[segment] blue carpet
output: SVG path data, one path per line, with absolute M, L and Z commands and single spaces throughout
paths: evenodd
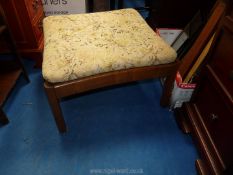
M 134 174 L 152 175 L 156 174 L 161 175 L 192 175 L 196 174 L 194 162 L 198 156 L 196 150 L 190 137 L 182 133 L 177 126 L 172 112 L 160 107 L 159 100 L 161 93 L 161 87 L 158 80 L 144 81 L 97 91 L 80 95 L 73 98 L 69 98 L 62 101 L 62 107 L 68 127 L 68 133 L 60 135 L 57 130 L 43 88 L 43 82 L 40 70 L 32 68 L 32 61 L 26 61 L 26 66 L 30 76 L 31 83 L 27 84 L 23 77 L 21 77 L 6 103 L 4 109 L 10 120 L 9 124 L 0 128 L 0 175 L 7 175 L 74 175 L 105 174 L 129 174 L 136 171 Z
M 43 82 L 40 70 L 32 68 L 33 62 L 27 60 L 25 63 L 31 79 L 31 83 L 27 84 L 23 77 L 21 77 L 6 103 L 4 109 L 10 120 L 9 124 L 0 128 L 0 175 L 98 175 L 116 175 L 120 174 L 155 175 L 195 175 L 196 173 L 194 162 L 198 157 L 196 150 L 191 139 L 188 135 L 184 135 L 178 128 L 172 112 L 160 107 L 159 102 L 161 94 L 161 87 L 158 80 L 143 81 L 122 86 L 118 86 L 79 95 L 74 98 L 68 98 L 61 102 L 64 115 L 67 122 L 68 130 L 66 134 L 60 135 L 57 130 L 43 88 Z M 134 1 L 130 0 L 126 2 L 125 7 L 138 7 L 143 6 L 144 1 L 140 0 Z M 142 12 L 144 17 L 146 16 L 145 12 Z

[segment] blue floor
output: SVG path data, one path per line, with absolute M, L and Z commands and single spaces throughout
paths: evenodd
M 62 108 L 68 127 L 68 132 L 65 134 L 59 134 L 55 125 L 43 88 L 43 82 L 40 69 L 32 69 L 33 61 L 26 61 L 25 63 L 30 76 L 31 81 L 28 85 L 22 76 L 21 77 L 6 103 L 4 109 L 8 116 L 10 121 L 8 125 L 0 127 L 0 175 L 112 175 L 125 174 L 150 175 L 196 175 L 194 160 L 199 158 L 190 136 L 183 134 L 179 129 L 176 123 L 172 112 L 160 107 L 159 102 L 161 91 L 161 87 L 158 80 L 140 82 L 97 91 L 80 95 L 75 98 L 69 98 L 62 101 Z M 134 1 L 126 1 L 126 7 L 137 6 L 141 6 L 143 1 Z
M 21 77 L 6 103 L 4 109 L 9 117 L 10 121 L 8 125 L 0 127 L 0 175 L 71 175 L 108 174 L 129 174 L 135 172 L 134 174 L 152 175 L 156 174 L 161 175 L 192 175 L 196 174 L 194 162 L 198 157 L 197 153 L 190 136 L 183 134 L 179 129 L 176 123 L 172 112 L 160 107 L 159 100 L 161 93 L 161 87 L 158 80 L 138 82 L 123 86 L 119 86 L 84 94 L 74 98 L 65 99 L 62 103 L 62 107 L 68 127 L 68 132 L 62 135 L 58 133 L 43 88 L 43 82 L 40 70 L 32 68 L 33 61 L 26 61 L 26 66 L 29 73 L 31 82 L 27 84 L 23 77 Z

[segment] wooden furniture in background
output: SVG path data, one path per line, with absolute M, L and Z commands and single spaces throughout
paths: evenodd
M 5 41 L 9 49 L 14 56 L 14 60 L 10 59 L 0 58 L 0 122 L 3 123 L 8 123 L 8 120 L 3 110 L 2 111 L 2 106 L 7 98 L 8 95 L 14 86 L 21 73 L 23 73 L 27 81 L 29 82 L 29 79 L 26 71 L 22 63 L 21 58 L 21 57 L 18 51 L 15 43 L 7 25 L 5 15 L 1 5 L 0 6 L 0 19 L 2 23 L 0 26 L 0 35 Z
M 1 0 L 0 3 L 5 14 L 7 23 L 18 48 L 19 52 L 24 56 L 35 60 L 39 67 L 42 61 L 43 41 L 43 34 L 42 21 L 44 17 L 44 14 L 42 5 L 41 0 Z M 7 51 L 7 47 L 5 47 L 4 41 L 0 41 L 0 47 L 1 53 Z
M 217 1 L 217 2 L 213 8 L 213 9 L 212 13 L 204 27 L 192 46 L 184 56 L 181 61 L 181 64 L 179 68 L 179 72 L 183 79 L 185 79 L 186 76 L 194 64 L 204 48 L 210 39 L 213 35 L 216 30 L 218 24 L 222 16 L 224 15 L 226 7 L 225 3 L 220 0 L 221 1 Z
M 233 47 L 233 11 L 228 11 L 222 20 L 216 32 L 216 36 L 212 46 L 207 56 L 206 62 L 201 71 L 200 78 L 197 84 L 198 84 L 191 102 L 184 104 L 178 122 L 186 124 L 186 132 L 191 132 L 192 135 L 199 149 L 201 158 L 196 161 L 196 166 L 199 173 L 205 175 L 214 174 L 218 175 L 225 174 L 229 175 L 233 174 L 233 99 Z M 232 6 L 227 8 L 232 9 Z
M 214 4 L 216 0 L 207 0 L 203 1 L 199 0 L 188 0 L 190 1 L 184 0 L 154 0 L 156 1 L 150 0 L 145 0 L 145 5 L 150 8 L 148 20 L 152 28 L 160 27 L 161 28 L 165 27 L 165 28 L 169 27 L 170 28 L 184 28 L 198 11 L 200 10 L 201 11 L 203 15 L 208 14 L 210 10 Z

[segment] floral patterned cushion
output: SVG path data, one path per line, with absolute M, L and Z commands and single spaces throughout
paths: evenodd
M 44 77 L 49 83 L 62 82 L 81 78 L 106 72 L 125 69 L 162 64 L 173 62 L 176 58 L 176 52 L 161 38 L 151 29 L 137 11 L 132 9 L 122 9 L 113 11 L 83 14 L 52 16 L 46 17 L 43 22 L 45 44 L 44 47 L 42 72 Z

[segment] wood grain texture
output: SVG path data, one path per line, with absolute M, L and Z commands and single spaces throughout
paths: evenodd
M 227 13 L 226 16 L 222 18 L 217 28 L 216 36 L 208 53 L 205 64 L 202 68 L 200 75 L 200 80 L 197 82 L 198 86 L 193 97 L 191 102 L 185 103 L 183 112 L 186 113 L 191 125 L 192 130 L 191 132 L 198 148 L 200 152 L 201 158 L 196 163 L 199 174 L 212 174 L 216 175 L 223 174 L 233 174 L 233 134 L 233 114 L 232 87 L 232 82 L 229 77 L 229 73 L 233 68 L 232 56 L 233 36 L 233 19 Z
M 0 62 L 0 122 L 4 124 L 8 123 L 9 122 L 7 117 L 3 110 L 2 111 L 2 106 L 6 100 L 9 94 L 13 88 L 15 84 L 21 73 L 23 73 L 27 81 L 30 82 L 29 78 L 22 62 L 22 60 L 21 56 L 18 51 L 14 40 L 10 31 L 8 27 L 5 14 L 3 10 L 0 5 L 0 19 L 3 24 L 0 28 L 0 33 L 1 37 L 5 40 L 9 49 L 14 57 L 15 58 L 11 60 L 5 59 L 1 59 Z
M 42 57 L 41 57 L 43 49 L 41 46 L 43 42 L 43 32 L 41 27 L 44 14 L 42 4 L 40 0 L 2 0 L 0 3 L 0 7 L 4 13 L 6 20 L 8 26 L 16 43 L 18 49 L 21 54 L 35 60 L 40 64 Z M 0 48 L 0 52 L 9 52 L 8 47 L 4 45 Z M 5 43 L 3 42 L 0 43 L 3 44 Z
M 206 45 L 216 29 L 217 25 L 219 22 L 225 11 L 226 5 L 222 1 L 218 1 L 217 4 L 214 9 L 213 12 L 208 21 L 204 27 L 202 31 L 191 48 L 182 59 L 182 62 L 180 66 L 179 71 L 183 79 L 184 78 L 185 78 L 190 69 L 193 65 L 196 60 Z
M 65 124 L 60 107 L 59 103 L 59 99 L 65 97 L 76 94 L 105 87 L 137 81 L 141 80 L 150 79 L 154 78 L 167 77 L 164 86 L 164 90 L 161 99 L 161 106 L 168 106 L 170 101 L 171 90 L 172 90 L 174 83 L 175 76 L 179 65 L 179 61 L 174 61 L 176 62 L 162 65 L 151 66 L 136 68 L 99 74 L 97 75 L 84 78 L 67 82 L 59 83 L 55 83 L 53 84 L 45 81 L 44 85 L 53 113 L 58 128 L 60 132 L 65 132 Z
M 56 93 L 54 89 L 55 88 L 51 86 L 47 86 L 45 83 L 44 88 L 45 86 L 45 91 L 47 95 L 50 106 L 54 115 L 53 115 L 57 126 L 59 130 L 60 133 L 66 132 L 66 126 L 65 121 L 63 117 L 61 109 L 59 100 L 60 100 L 56 95 Z

